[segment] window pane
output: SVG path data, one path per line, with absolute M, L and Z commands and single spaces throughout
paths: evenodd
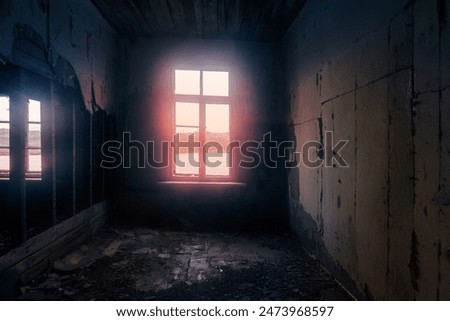
M 41 153 L 41 149 L 29 149 L 27 150 L 28 164 L 28 172 L 41 172 L 42 170 L 42 165 L 41 158 L 42 160 Z
M 203 71 L 203 95 L 214 96 L 229 96 L 229 73 L 227 72 L 207 71 Z
M 209 147 L 205 156 L 205 174 L 208 176 L 229 176 L 228 158 L 227 149 L 230 140 L 229 133 L 229 104 L 206 104 L 206 113 L 205 117 L 206 125 L 206 142 L 209 146 Z
M 230 142 L 229 133 L 216 133 L 206 132 L 205 139 L 205 149 L 206 147 L 208 152 L 209 151 L 215 153 L 225 153 L 227 150 L 228 146 Z
M 229 133 L 229 104 L 206 104 L 206 131 L 212 133 Z
M 41 103 L 38 101 L 29 99 L 29 111 L 28 118 L 30 122 L 40 122 L 41 120 Z
M 175 174 L 182 175 L 198 176 L 200 168 L 199 165 L 199 149 L 195 148 L 194 152 L 189 153 L 188 148 L 182 147 L 178 151 L 174 156 L 175 170 Z
M 9 172 L 10 168 L 10 153 L 9 148 L 0 148 L 0 172 Z
M 192 141 L 198 145 L 200 141 L 199 136 L 199 129 L 197 128 L 185 127 L 176 127 L 176 131 L 175 135 L 178 135 L 178 142 L 182 143 L 186 143 L 187 142 Z M 180 146 L 178 149 L 181 152 L 185 152 L 186 154 L 189 150 L 185 147 L 181 148 Z M 174 146 L 175 153 L 176 151 L 177 153 L 177 146 Z M 194 151 L 197 151 L 197 147 L 195 147 Z M 176 138 L 177 137 L 174 137 L 174 142 Z M 195 135 L 193 137 L 193 139 L 191 135 Z M 185 144 L 181 144 L 185 146 L 187 145 Z
M 175 70 L 175 93 L 179 94 L 200 95 L 200 71 L 192 70 Z
M 199 148 L 192 146 L 190 149 L 186 147 L 181 147 L 174 145 L 174 156 L 175 174 L 184 175 L 190 175 L 194 176 L 199 175 Z M 183 127 L 176 127 L 176 134 L 178 134 L 178 142 L 189 142 L 190 140 L 194 142 L 199 142 L 199 128 Z M 192 135 L 194 135 L 192 139 Z
M 10 143 L 10 125 L 6 123 L 0 123 L 0 147 L 9 147 Z
M 41 125 L 39 124 L 28 124 L 28 126 L 27 147 L 31 147 L 40 148 L 41 146 Z
M 195 131 L 195 137 L 198 137 L 198 133 L 199 129 L 195 127 L 187 127 L 177 126 L 175 132 L 176 130 L 176 133 L 184 134 L 187 133 L 194 133 Z M 188 135 L 180 135 L 180 137 L 186 137 L 186 139 L 180 138 L 180 141 L 187 141 L 187 139 Z
M 199 104 L 193 103 L 188 103 L 176 102 L 176 125 L 179 126 L 199 126 Z
M 229 176 L 229 171 L 230 169 L 228 165 L 228 160 L 229 154 L 224 152 L 222 153 L 208 152 L 205 157 L 205 172 L 207 176 Z M 209 150 L 214 151 L 214 149 L 212 148 Z
M 9 103 L 9 97 L 1 96 L 0 97 L 0 121 L 8 121 L 10 120 L 10 116 L 9 109 L 10 108 Z

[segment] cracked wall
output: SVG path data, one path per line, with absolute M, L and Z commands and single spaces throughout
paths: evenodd
M 66 86 L 81 90 L 86 108 L 92 112 L 100 108 L 111 112 L 114 105 L 114 93 L 116 69 L 115 64 L 116 46 L 115 33 L 89 1 L 27 0 L 14 1 L 6 0 L 0 3 L 0 61 L 3 65 L 8 62 L 60 82 Z
M 450 252 L 449 165 L 450 137 L 449 129 L 450 1 L 366 1 L 362 7 L 360 2 L 352 0 L 341 2 L 323 0 L 308 2 L 294 23 L 284 41 L 289 76 L 289 92 L 291 103 L 291 135 L 296 140 L 298 149 L 308 140 L 319 140 L 322 132 L 333 131 L 336 140 L 345 139 L 349 141 L 342 153 L 350 168 L 335 167 L 311 169 L 301 166 L 289 171 L 290 207 L 291 225 L 299 234 L 311 252 L 318 253 L 327 266 L 335 272 L 340 280 L 361 297 L 380 299 L 450 299 Z

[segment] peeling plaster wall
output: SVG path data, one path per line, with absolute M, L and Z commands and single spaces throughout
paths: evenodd
M 284 42 L 288 65 L 291 114 L 291 136 L 297 141 L 297 151 L 308 140 L 320 140 L 325 130 L 334 132 L 335 141 L 344 139 L 349 141 L 341 153 L 350 167 L 321 167 L 312 170 L 301 165 L 289 172 L 290 222 L 311 252 L 315 252 L 350 290 L 362 297 L 377 299 L 450 299 L 450 169 L 450 116 L 449 112 L 450 82 L 450 0 L 386 1 L 342 1 L 322 0 L 308 2 L 292 26 Z
M 114 101 L 115 73 L 116 75 L 115 58 L 116 52 L 115 33 L 89 1 L 69 0 L 64 1 L 56 0 L 5 0 L 0 2 L 0 62 L 10 62 L 24 68 L 60 82 L 67 86 L 80 89 L 83 95 L 86 108 L 91 111 L 100 108 L 111 111 Z

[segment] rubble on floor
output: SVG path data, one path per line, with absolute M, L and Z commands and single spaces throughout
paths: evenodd
M 94 239 L 54 263 L 53 272 L 42 275 L 20 289 L 22 294 L 18 299 L 29 300 L 328 300 L 351 299 L 332 277 L 320 266 L 319 262 L 296 246 L 297 242 L 286 235 L 245 236 L 234 234 L 215 234 L 159 231 L 142 228 L 125 230 L 108 228 L 104 230 Z

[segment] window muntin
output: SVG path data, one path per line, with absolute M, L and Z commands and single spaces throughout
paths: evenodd
M 0 96 L 0 179 L 9 179 L 10 171 L 10 101 L 8 96 Z
M 222 179 L 231 177 L 228 161 L 227 147 L 230 141 L 230 115 L 229 92 L 229 72 L 223 71 L 179 70 L 175 70 L 175 101 L 174 134 L 179 134 L 179 142 L 185 142 L 189 141 L 189 135 L 194 135 L 194 142 L 200 142 L 201 147 L 208 146 L 208 148 L 195 148 L 190 155 L 187 148 L 180 148 L 175 150 L 173 176 L 190 177 L 204 179 Z
M 41 102 L 36 100 L 29 99 L 27 113 L 27 122 L 26 143 L 25 147 L 26 153 L 25 165 L 26 169 L 26 179 L 41 179 L 42 173 L 42 148 L 41 113 Z

